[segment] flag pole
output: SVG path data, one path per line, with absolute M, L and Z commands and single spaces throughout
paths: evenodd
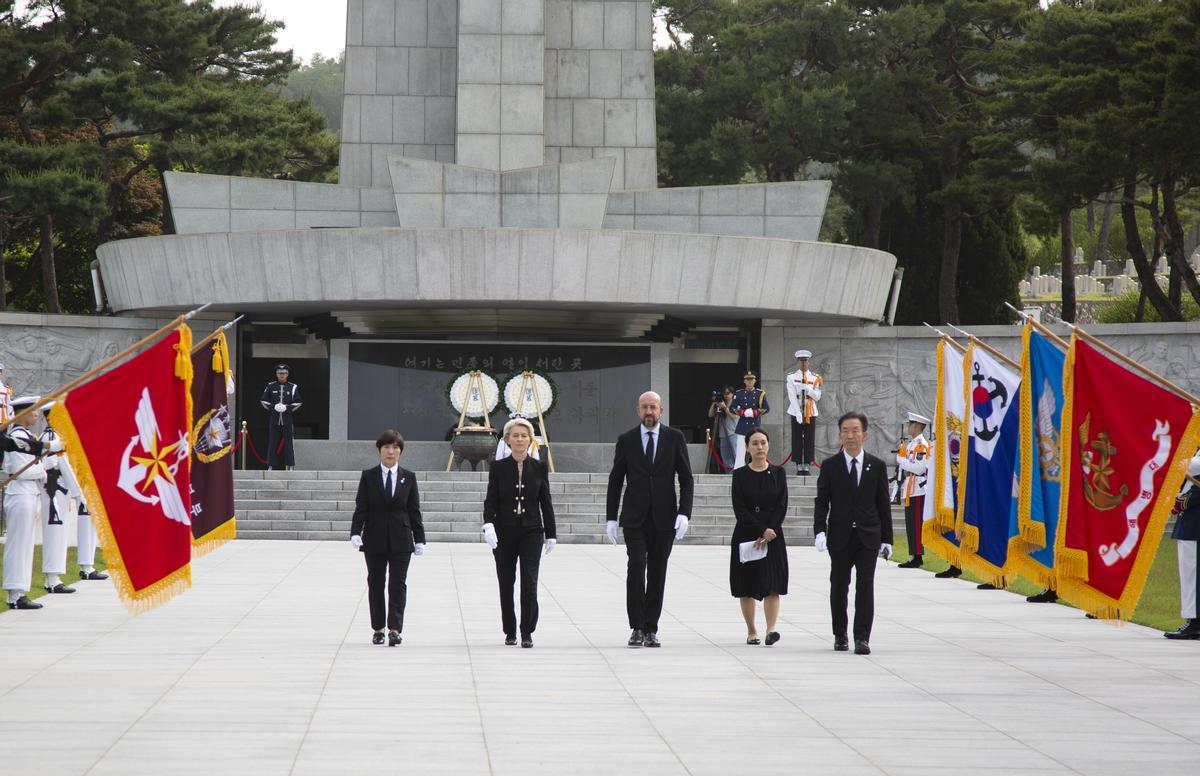
M 1072 330 L 1074 334 L 1094 345 L 1133 370 L 1142 374 L 1189 401 L 1193 406 L 1195 411 L 1200 410 L 1200 399 L 1171 382 L 1164 377 L 1131 359 L 1079 327 L 1060 318 L 1058 320 Z
M 1051 339 L 1065 350 L 1069 348 L 1069 343 L 1051 331 L 1032 316 L 1025 312 L 1015 307 L 1006 301 L 1004 304 L 1011 310 L 1031 325 L 1041 333 Z
M 995 348 L 966 331 L 952 324 L 947 323 L 948 326 L 964 336 L 968 337 L 970 341 L 976 344 L 1014 368 L 1019 369 L 1020 365 L 1015 361 Z
M 962 353 L 966 353 L 966 348 L 955 341 L 952 337 L 924 321 L 923 325 L 929 328 L 937 334 L 951 345 Z
M 219 327 L 212 332 L 193 346 L 191 353 L 194 354 L 218 336 L 218 334 L 229 329 L 246 316 L 243 314 Z
M 0 432 L 6 431 L 11 426 L 36 417 L 36 411 L 61 396 L 98 375 L 98 374 L 157 338 L 167 331 L 180 325 L 211 305 L 207 303 L 200 307 L 179 316 L 150 334 L 71 381 L 44 395 L 34 404 L 18 413 L 12 418 L 0 424 Z

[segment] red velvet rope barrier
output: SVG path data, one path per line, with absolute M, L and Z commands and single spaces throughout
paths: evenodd
M 250 452 L 259 463 L 265 466 L 269 464 L 258 452 L 255 447 L 251 436 L 247 434 L 246 438 Z
M 712 438 L 708 438 L 708 445 L 711 453 L 714 459 L 721 469 L 723 471 L 727 472 L 733 470 L 724 464 L 716 449 Z M 792 455 L 790 454 L 777 466 L 784 466 L 792 459 Z M 817 466 L 818 470 L 821 467 Z

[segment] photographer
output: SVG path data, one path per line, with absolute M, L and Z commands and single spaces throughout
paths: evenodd
M 721 392 L 712 391 L 708 416 L 712 421 L 712 432 L 713 444 L 726 470 L 733 468 L 735 456 L 735 431 L 737 424 L 737 418 L 729 408 L 734 396 L 734 389 L 730 386 L 725 386 Z

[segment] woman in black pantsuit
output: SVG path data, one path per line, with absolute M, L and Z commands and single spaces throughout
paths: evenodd
M 374 645 L 383 643 L 385 622 L 388 629 L 388 646 L 401 644 L 407 593 L 406 578 L 412 555 L 422 555 L 425 550 L 425 534 L 420 510 L 417 484 L 414 473 L 397 465 L 404 446 L 404 439 L 396 430 L 383 431 L 376 442 L 381 464 L 362 471 L 352 520 L 351 543 L 364 554 L 368 572 L 368 598 Z M 385 580 L 387 589 L 385 602 Z
M 483 534 L 495 557 L 501 604 L 502 625 L 507 646 L 516 644 L 517 619 L 514 607 L 514 591 L 518 562 L 520 566 L 520 631 L 522 648 L 533 647 L 532 637 L 538 618 L 537 587 L 541 552 L 549 554 L 556 546 L 556 532 L 546 464 L 527 455 L 533 439 L 533 426 L 523 418 L 514 418 L 505 425 L 503 435 L 512 455 L 494 462 L 490 468 L 487 493 L 485 498 Z
M 781 466 L 768 463 L 769 437 L 762 428 L 751 430 L 746 442 L 751 462 L 733 472 L 731 487 L 732 504 L 736 520 L 732 540 L 730 568 L 730 593 L 739 599 L 747 630 L 747 644 L 759 645 L 755 622 L 757 600 L 762 600 L 767 629 L 765 644 L 771 646 L 781 638 L 775 629 L 780 606 L 780 596 L 788 593 L 788 560 L 782 525 L 786 513 L 788 496 L 786 474 Z M 739 543 L 754 541 L 757 548 L 766 547 L 766 557 L 745 563 L 740 562 Z

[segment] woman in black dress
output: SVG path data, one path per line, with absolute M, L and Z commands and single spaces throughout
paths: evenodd
M 547 466 L 528 454 L 533 438 L 533 426 L 523 418 L 514 418 L 505 425 L 503 435 L 512 455 L 496 461 L 490 466 L 487 492 L 485 497 L 483 535 L 494 555 L 499 587 L 503 628 L 507 645 L 516 645 L 517 620 L 514 604 L 514 591 L 518 562 L 520 566 L 520 621 L 521 647 L 533 647 L 532 636 L 538 620 L 537 587 L 541 553 L 549 554 L 556 546 L 556 528 L 549 487 Z
M 736 519 L 731 548 L 730 577 L 731 594 L 738 598 L 747 627 L 747 644 L 756 645 L 760 643 L 756 629 L 756 600 L 762 600 L 767 629 L 765 643 L 769 646 L 779 641 L 780 635 L 775 629 L 780 606 L 780 595 L 787 595 L 788 577 L 788 560 L 782 525 L 787 509 L 788 492 L 785 472 L 781 466 L 771 465 L 768 460 L 769 436 L 762 428 L 756 428 L 747 437 L 746 444 L 751 460 L 749 464 L 734 471 L 731 486 L 732 505 Z M 766 557 L 744 563 L 740 562 L 739 543 L 753 541 L 756 548 L 766 547 Z

